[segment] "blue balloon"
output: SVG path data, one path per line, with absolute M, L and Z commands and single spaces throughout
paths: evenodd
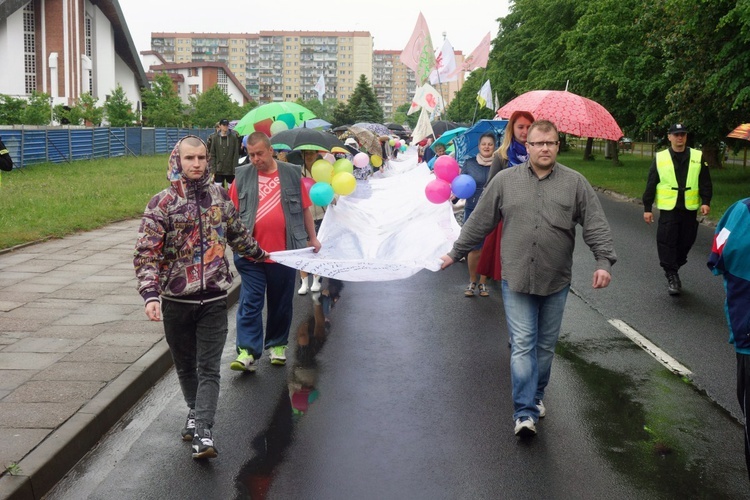
M 476 181 L 470 175 L 462 174 L 454 178 L 451 184 L 452 191 L 457 198 L 464 199 L 470 198 L 476 192 Z
M 434 169 L 434 164 L 438 156 L 433 156 L 427 163 L 428 166 L 431 171 Z
M 310 188 L 309 195 L 313 204 L 323 207 L 331 203 L 335 193 L 331 184 L 323 182 L 317 182 Z

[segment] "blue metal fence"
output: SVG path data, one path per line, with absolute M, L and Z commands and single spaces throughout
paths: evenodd
M 98 158 L 162 154 L 171 152 L 178 139 L 189 134 L 199 136 L 205 141 L 214 129 L 158 128 L 129 127 L 125 128 L 84 128 L 50 127 L 6 128 L 0 127 L 0 136 L 10 153 L 16 168 L 47 162 L 59 163 Z

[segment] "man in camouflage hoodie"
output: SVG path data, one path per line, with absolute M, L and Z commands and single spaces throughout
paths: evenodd
M 227 242 L 237 255 L 260 261 L 268 257 L 243 224 L 226 191 L 211 182 L 207 166 L 207 152 L 205 143 L 199 137 L 187 136 L 177 143 L 170 156 L 168 176 L 171 186 L 150 199 L 143 216 L 135 249 L 134 265 L 138 283 L 138 289 L 145 302 L 145 312 L 150 321 L 159 321 L 163 313 L 165 334 L 172 356 L 184 398 L 189 408 L 186 424 L 182 432 L 183 441 L 192 441 L 192 458 L 214 458 L 218 454 L 213 440 L 212 429 L 219 394 L 220 362 L 227 334 L 227 290 L 233 281 L 225 251 Z

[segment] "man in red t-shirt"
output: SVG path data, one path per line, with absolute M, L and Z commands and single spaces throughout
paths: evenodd
M 247 138 L 247 149 L 251 164 L 237 168 L 235 181 L 230 188 L 229 194 L 239 211 L 244 224 L 249 228 L 261 247 L 268 252 L 295 249 L 311 246 L 316 253 L 320 248 L 310 207 L 312 203 L 301 181 L 301 170 L 299 166 L 275 160 L 269 138 L 264 134 L 256 131 Z M 235 264 L 242 277 L 240 300 L 237 315 L 237 359 L 231 363 L 231 369 L 238 371 L 255 371 L 255 361 L 261 357 L 264 349 L 269 349 L 272 365 L 285 365 L 285 355 L 292 318 L 292 306 L 296 281 L 296 270 L 268 260 L 259 263 L 235 257 Z M 262 314 L 264 302 L 267 302 L 267 322 L 264 341 Z

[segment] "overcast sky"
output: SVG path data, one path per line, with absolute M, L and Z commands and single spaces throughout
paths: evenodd
M 368 2 L 357 0 L 271 0 L 244 2 L 239 1 L 183 0 L 179 1 L 141 0 L 120 0 L 127 24 L 138 52 L 150 49 L 151 32 L 256 33 L 262 30 L 369 31 L 374 38 L 374 49 L 379 50 L 402 50 L 410 37 L 420 12 L 424 15 L 432 36 L 433 45 L 436 49 L 441 46 L 444 32 L 454 49 L 468 55 L 489 31 L 493 39 L 498 31 L 497 18 L 507 16 L 509 0 L 437 0 L 433 1 L 413 0 L 377 0 Z

